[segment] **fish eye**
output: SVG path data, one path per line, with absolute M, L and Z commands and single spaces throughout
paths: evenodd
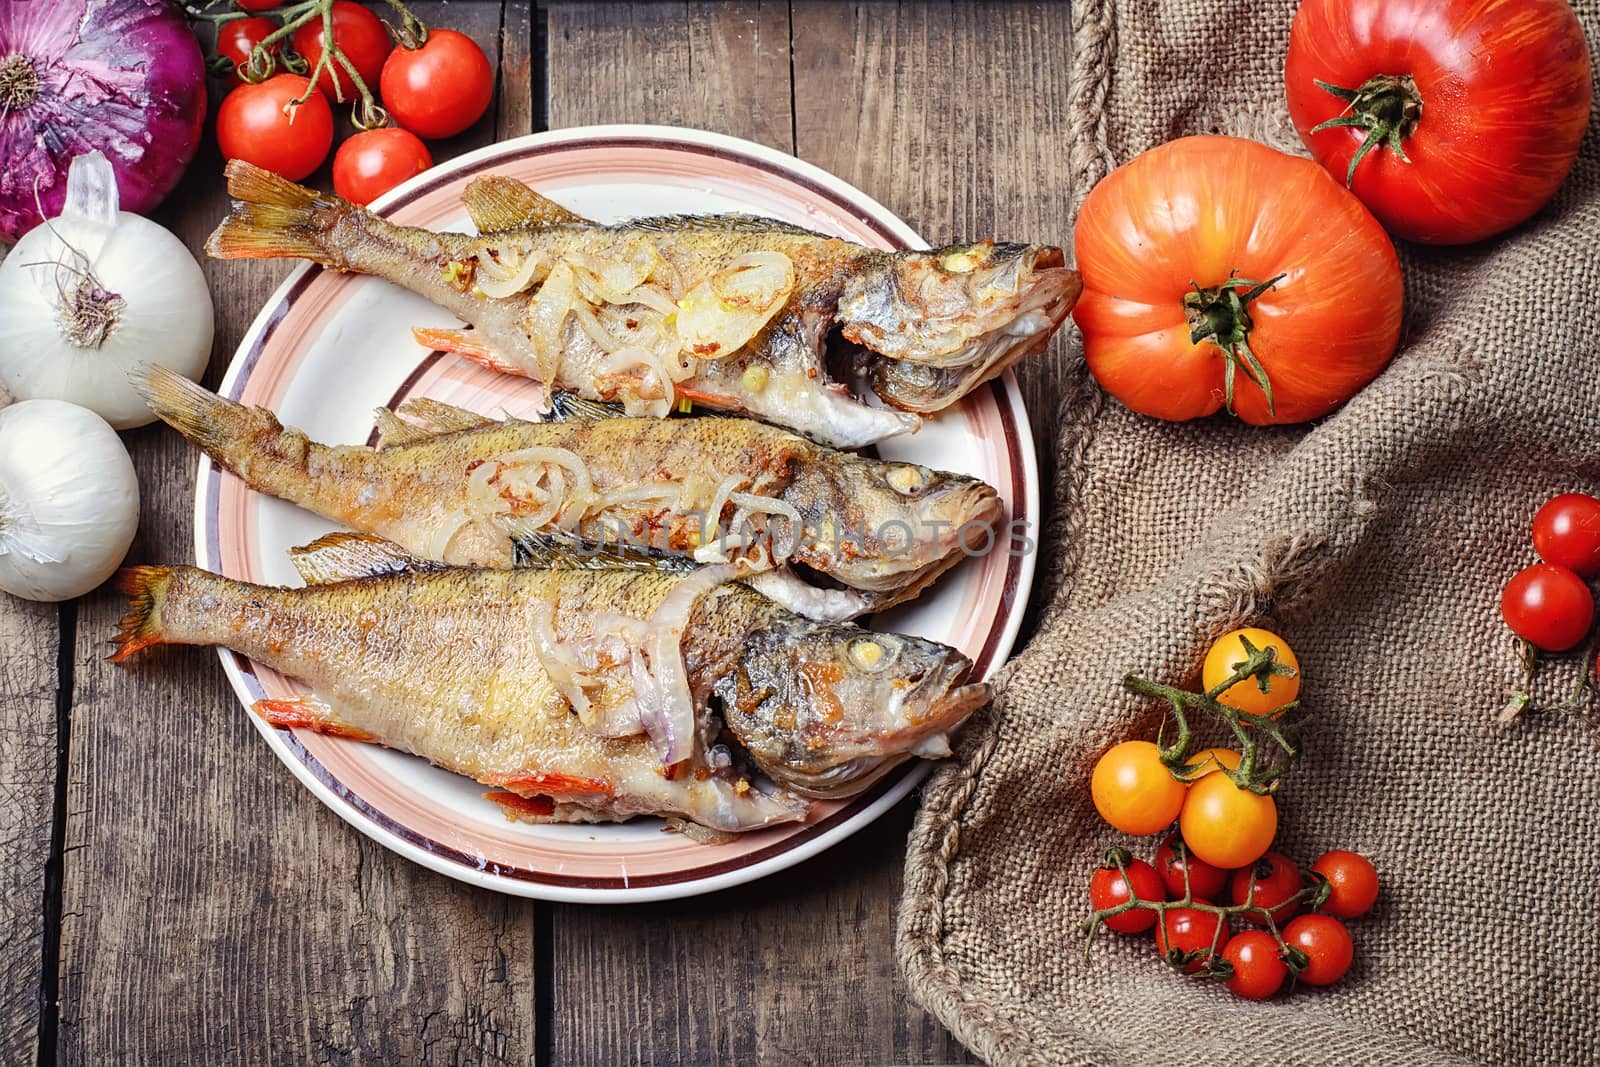
M 931 470 L 915 465 L 904 464 L 893 467 L 886 475 L 886 481 L 894 490 L 903 495 L 914 495 L 926 487 L 931 479 Z
M 890 659 L 881 640 L 868 638 L 858 638 L 851 641 L 847 647 L 847 655 L 852 664 L 865 671 L 874 671 L 883 669 L 888 663 Z
M 940 258 L 940 264 L 943 269 L 951 273 L 960 274 L 970 273 L 982 263 L 985 257 L 985 250 L 980 247 L 971 247 L 948 252 Z

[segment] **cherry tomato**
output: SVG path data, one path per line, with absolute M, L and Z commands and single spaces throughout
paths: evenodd
M 356 204 L 365 205 L 395 186 L 432 166 L 431 154 L 421 140 L 405 129 L 381 128 L 356 133 L 342 143 L 334 157 L 333 178 L 335 193 Z
M 1174 140 L 1135 157 L 1094 186 L 1081 208 L 1073 244 L 1084 287 L 1073 314 L 1082 333 L 1089 369 L 1106 391 L 1135 412 L 1171 420 L 1199 419 L 1225 407 L 1252 424 L 1296 423 L 1330 413 L 1379 373 L 1394 353 L 1400 333 L 1403 296 L 1399 261 L 1390 239 L 1361 203 L 1316 164 L 1251 141 L 1216 135 Z
M 381 95 L 392 116 L 406 129 L 429 139 L 453 136 L 469 127 L 483 115 L 493 97 L 493 71 L 481 48 L 469 37 L 448 29 L 430 29 L 425 43 L 418 49 L 396 48 L 382 67 Z
M 1379 883 L 1375 868 L 1365 857 L 1349 851 L 1335 850 L 1324 854 L 1312 864 L 1311 870 L 1327 879 L 1331 892 L 1321 907 L 1322 911 L 1342 919 L 1354 918 L 1364 914 L 1372 908 L 1378 895 Z
M 1535 549 L 1546 562 L 1565 567 L 1586 578 L 1600 577 L 1600 500 L 1582 493 L 1568 493 L 1557 496 L 1541 507 L 1534 519 L 1532 533 Z
M 1190 777 L 1191 782 L 1217 772 L 1220 769 L 1237 770 L 1242 760 L 1241 754 L 1233 750 L 1222 748 L 1207 748 L 1191 756 L 1185 763 L 1185 771 Z
M 1180 857 L 1176 847 L 1182 839 L 1174 833 L 1164 840 L 1155 855 L 1155 869 L 1161 878 L 1170 899 L 1182 900 L 1186 891 L 1185 878 L 1187 873 L 1188 891 L 1196 898 L 1216 899 L 1227 884 L 1227 873 L 1187 852 Z
M 250 17 L 222 23 L 217 32 L 216 45 L 217 54 L 230 60 L 234 65 L 233 76 L 240 81 L 244 80 L 239 73 L 239 68 L 247 66 L 254 48 L 266 37 L 279 28 L 278 22 L 265 17 Z M 267 48 L 269 53 L 276 55 L 280 46 L 276 42 Z
M 1159 952 L 1170 964 L 1181 967 L 1186 974 L 1201 970 L 1214 945 L 1219 953 L 1229 942 L 1229 932 L 1220 915 L 1191 908 L 1174 908 L 1164 912 L 1155 932 Z M 1200 955 L 1186 963 L 1180 961 L 1192 953 Z
M 278 74 L 258 84 L 242 84 L 224 98 L 217 116 L 217 137 L 223 156 L 228 159 L 243 159 L 295 181 L 313 173 L 326 157 L 333 139 L 332 113 L 323 95 L 313 90 L 304 104 L 291 108 L 291 103 L 311 85 L 306 78 L 291 74 Z
M 1258 651 L 1273 647 L 1278 662 L 1297 673 L 1293 675 L 1270 674 L 1265 677 L 1266 689 L 1261 688 L 1263 679 L 1256 677 L 1235 683 L 1217 698 L 1219 702 L 1248 713 L 1259 715 L 1275 713 L 1297 698 L 1300 687 L 1299 662 L 1293 651 L 1283 639 L 1270 631 L 1258 628 L 1244 628 L 1227 633 L 1213 644 L 1207 653 L 1202 670 L 1202 686 L 1209 693 L 1231 676 L 1248 658 L 1243 642 L 1247 639 Z
M 1275 800 L 1240 788 L 1224 774 L 1209 774 L 1190 786 L 1182 807 L 1179 822 L 1180 831 L 1188 847 L 1196 857 L 1216 867 L 1230 869 L 1245 867 L 1261 857 L 1271 845 L 1278 824 Z
M 1249 903 L 1269 910 L 1274 922 L 1280 925 L 1288 921 L 1299 909 L 1299 901 L 1288 902 L 1302 887 L 1299 869 L 1291 860 L 1279 853 L 1269 851 L 1259 861 L 1234 873 L 1231 885 L 1232 900 L 1236 904 Z M 1243 917 L 1246 921 L 1256 925 L 1265 925 L 1264 919 L 1246 912 Z
M 1233 973 L 1225 982 L 1229 990 L 1246 999 L 1263 1000 L 1271 997 L 1281 988 L 1288 976 L 1288 969 L 1281 958 L 1278 944 L 1270 934 L 1261 930 L 1248 930 L 1230 939 L 1222 953 L 1223 958 L 1232 965 Z
M 1511 630 L 1541 650 L 1552 652 L 1564 651 L 1578 645 L 1589 631 L 1594 615 L 1593 596 L 1583 580 L 1567 568 L 1542 562 L 1528 567 L 1513 577 L 1505 586 L 1501 601 L 1502 616 Z
M 1285 943 L 1305 953 L 1308 958 L 1307 966 L 1299 973 L 1299 979 L 1312 985 L 1323 986 L 1336 982 L 1346 974 L 1353 960 L 1353 942 L 1347 928 L 1337 919 L 1327 915 L 1313 913 L 1295 917 L 1282 932 Z
M 392 39 L 382 21 L 370 10 L 350 0 L 336 0 L 331 9 L 333 41 L 350 61 L 367 87 L 376 94 L 384 64 L 393 47 Z M 318 76 L 317 86 L 331 100 L 349 102 L 359 98 L 359 93 L 345 67 L 331 56 L 329 63 Z M 315 68 L 323 53 L 324 25 L 319 17 L 296 30 L 292 36 L 294 47 L 308 62 L 308 72 Z
M 251 12 L 265 11 L 282 4 L 287 0 L 234 0 L 235 6 L 241 10 Z
M 1289 113 L 1305 145 L 1341 183 L 1346 182 L 1387 228 L 1408 239 L 1441 244 L 1471 242 L 1498 233 L 1528 218 L 1552 196 L 1573 165 L 1587 124 L 1591 103 L 1591 72 L 1583 30 L 1567 0 L 1306 0 L 1293 21 L 1285 69 Z M 1323 124 L 1347 118 L 1359 124 L 1315 129 Z M 1337 94 L 1318 85 L 1319 81 L 1345 90 Z
M 1092 875 L 1089 888 L 1092 908 L 1097 911 L 1117 906 L 1130 900 L 1129 887 L 1139 899 L 1157 902 L 1167 900 L 1161 879 L 1150 865 L 1138 859 L 1131 859 L 1126 865 L 1126 878 L 1115 866 L 1098 868 Z M 1135 908 L 1104 920 L 1104 926 L 1120 933 L 1139 933 L 1149 930 L 1155 925 L 1156 911 Z
M 1184 804 L 1186 786 L 1174 778 L 1160 758 L 1158 746 L 1148 741 L 1127 741 L 1113 747 L 1095 764 L 1091 780 L 1091 793 L 1095 806 L 1105 820 L 1117 830 L 1136 835 L 1152 834 L 1167 828 L 1178 815 Z

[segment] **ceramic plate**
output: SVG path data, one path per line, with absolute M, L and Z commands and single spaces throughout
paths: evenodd
M 484 787 L 401 753 L 299 730 L 277 729 L 249 716 L 274 752 L 317 797 L 362 832 L 417 863 L 473 884 L 523 896 L 589 902 L 659 899 L 703 893 L 751 880 L 795 864 L 862 828 L 905 796 L 928 771 L 924 763 L 907 764 L 853 800 L 815 804 L 806 822 L 743 836 L 731 845 L 701 846 L 647 818 L 621 825 L 550 827 L 511 822 L 483 795 Z M 881 248 L 923 247 L 921 237 L 871 198 L 819 169 L 752 143 L 696 131 L 659 127 L 617 126 L 573 129 L 516 139 L 454 159 L 390 192 L 374 208 L 397 222 L 439 229 L 471 230 L 458 194 L 473 176 L 494 172 L 522 179 L 581 214 L 603 220 L 660 213 L 741 211 L 764 214 Z M 456 357 L 423 350 L 410 335 L 412 325 L 458 326 L 446 312 L 385 282 L 304 265 L 288 278 L 251 325 L 220 390 L 236 401 L 267 407 L 322 442 L 369 442 L 374 408 L 425 395 L 489 414 L 531 415 L 531 384 L 475 368 Z M 1018 388 L 1008 374 L 908 437 L 880 445 L 879 454 L 979 476 L 999 489 L 1013 517 L 1033 524 L 1038 515 L 1035 458 Z M 953 645 L 974 659 L 978 676 L 990 676 L 1013 647 L 1035 558 L 1002 548 L 964 562 L 914 604 L 877 618 L 875 627 L 914 633 Z M 251 490 L 204 459 L 198 477 L 196 542 L 199 566 L 238 578 L 277 584 L 299 584 L 285 551 L 329 531 L 327 521 Z M 302 692 L 297 683 L 226 650 L 223 666 L 243 703 Z

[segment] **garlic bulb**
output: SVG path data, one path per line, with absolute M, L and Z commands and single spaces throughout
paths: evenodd
M 196 380 L 208 363 L 213 331 L 213 308 L 202 271 L 186 247 L 172 233 L 148 219 L 118 210 L 118 190 L 111 166 L 100 152 L 76 157 L 70 166 L 63 214 L 25 234 L 0 265 L 0 379 L 17 399 L 54 398 L 87 407 L 121 430 L 148 423 L 155 418 L 126 376 L 139 361 L 156 362 Z
M 101 417 L 83 407 L 53 399 L 33 399 L 0 408 L 0 590 L 31 600 L 58 601 L 76 597 L 97 587 L 116 570 L 132 542 L 138 522 L 139 490 L 131 459 L 116 432 Z

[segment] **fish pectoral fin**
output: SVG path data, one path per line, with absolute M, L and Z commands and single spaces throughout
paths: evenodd
M 322 734 L 370 743 L 378 741 L 375 736 L 365 731 L 336 721 L 332 707 L 312 693 L 300 697 L 258 700 L 251 707 L 264 720 L 274 727 L 282 729 L 309 729 Z
M 462 193 L 461 199 L 475 228 L 482 234 L 565 224 L 586 224 L 590 221 L 547 198 L 523 182 L 506 176 L 487 175 L 472 179 Z
M 374 535 L 349 532 L 336 532 L 324 536 L 306 545 L 289 549 L 291 561 L 307 585 L 322 585 L 363 578 L 379 577 L 408 572 L 446 569 L 446 565 L 414 555 L 396 544 Z

